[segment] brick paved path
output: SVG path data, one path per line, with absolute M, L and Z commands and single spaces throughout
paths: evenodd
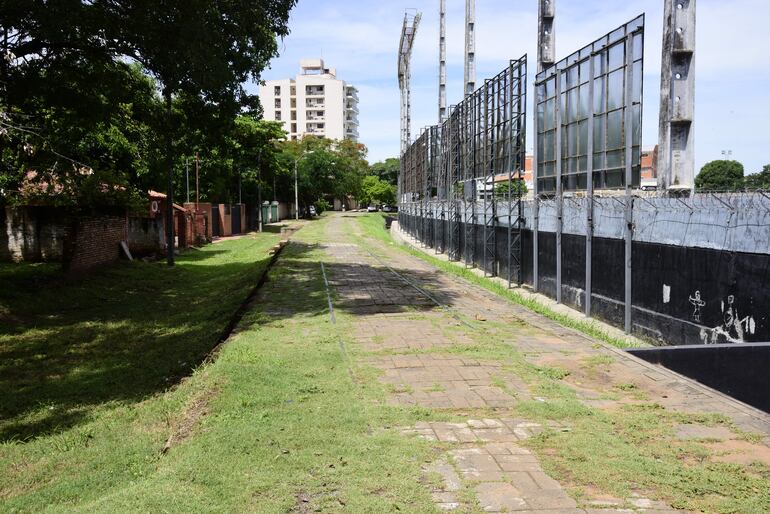
M 692 382 L 595 341 L 455 277 L 438 271 L 423 261 L 368 238 L 365 247 L 354 244 L 350 234 L 360 230 L 350 217 L 335 216 L 328 222 L 325 247 L 329 260 L 330 285 L 336 294 L 335 309 L 355 316 L 356 350 L 365 363 L 382 370 L 381 380 L 389 388 L 391 403 L 446 410 L 468 418 L 462 423 L 423 423 L 402 429 L 405 434 L 451 445 L 448 452 L 424 471 L 440 475 L 443 485 L 431 491 L 438 506 L 449 511 L 462 506 L 462 487 L 471 488 L 480 507 L 487 512 L 607 512 L 628 512 L 620 507 L 646 511 L 671 511 L 669 506 L 640 497 L 586 499 L 581 510 L 560 484 L 545 474 L 536 457 L 518 443 L 545 428 L 521 419 L 512 419 L 506 411 L 520 400 L 534 398 L 526 383 L 510 369 L 494 359 L 471 358 L 449 351 L 457 345 L 471 345 L 481 337 L 511 345 L 523 353 L 528 363 L 556 366 L 569 372 L 564 380 L 586 405 L 605 408 L 641 401 L 653 401 L 675 411 L 726 414 L 743 430 L 763 435 L 765 445 L 756 443 L 753 450 L 766 450 L 770 443 L 770 418 Z M 693 429 L 683 427 L 682 439 L 689 438 Z M 709 437 L 729 439 L 732 435 L 711 433 Z M 494 416 L 477 418 L 478 412 L 494 412 Z M 606 394 L 631 389 L 628 394 Z M 438 308 L 437 302 L 450 308 Z

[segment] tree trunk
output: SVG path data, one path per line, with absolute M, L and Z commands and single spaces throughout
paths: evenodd
M 166 214 L 167 259 L 168 266 L 174 266 L 175 262 L 175 241 L 173 195 L 173 188 L 174 184 L 173 177 L 174 173 L 173 166 L 172 114 L 172 94 L 170 88 L 164 88 L 163 93 L 166 104 L 166 153 L 167 175 L 167 191 Z

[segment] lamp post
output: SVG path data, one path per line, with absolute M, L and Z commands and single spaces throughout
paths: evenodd
M 298 191 L 298 164 L 301 159 L 304 155 L 299 157 L 299 158 L 295 160 L 294 173 L 294 181 L 295 203 L 295 220 L 299 219 Z
M 295 161 L 294 172 L 295 208 L 295 220 L 299 220 L 298 188 L 298 164 L 302 159 L 308 155 L 315 153 L 315 151 L 312 151 L 301 154 Z

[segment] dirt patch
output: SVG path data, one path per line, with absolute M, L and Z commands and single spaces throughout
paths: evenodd
M 173 428 L 172 432 L 161 451 L 162 455 L 166 453 L 174 446 L 182 443 L 190 437 L 200 420 L 209 413 L 209 407 L 210 403 L 219 393 L 219 389 L 210 389 L 196 396 L 185 410 L 183 415 Z
M 755 462 L 759 462 L 770 467 L 770 448 L 761 444 L 757 444 L 740 440 L 728 440 L 705 444 L 713 453 L 712 460 L 718 462 L 732 463 L 736 464 L 749 465 Z

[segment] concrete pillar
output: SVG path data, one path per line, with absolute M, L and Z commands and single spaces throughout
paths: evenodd
M 555 35 L 554 31 L 555 5 L 555 0 L 539 0 L 538 25 L 538 72 L 539 72 L 555 63 Z
M 694 136 L 695 52 L 696 0 L 665 0 L 664 14 L 661 80 L 661 96 L 659 125 L 658 183 L 659 189 L 675 192 L 692 192 L 694 188 Z

